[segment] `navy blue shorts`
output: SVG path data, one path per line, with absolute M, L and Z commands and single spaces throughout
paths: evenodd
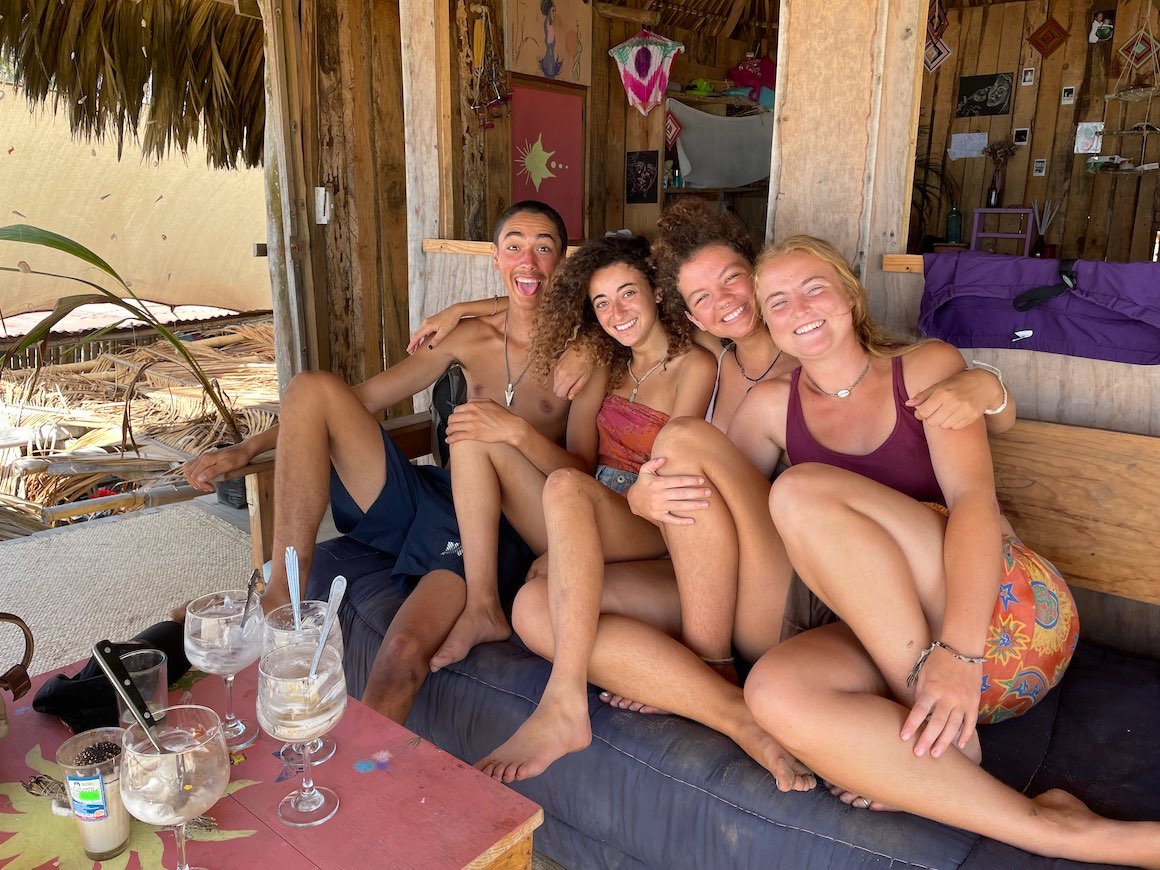
M 365 515 L 352 498 L 333 468 L 331 472 L 331 509 L 336 528 L 353 539 L 379 550 L 394 560 L 393 577 L 401 579 L 412 588 L 429 572 L 444 569 L 464 577 L 462 550 L 452 494 L 449 469 L 412 465 L 383 429 L 382 434 L 387 463 L 387 479 L 382 490 Z M 505 518 L 501 517 L 499 532 L 498 572 L 501 600 L 507 608 L 522 584 L 535 555 Z

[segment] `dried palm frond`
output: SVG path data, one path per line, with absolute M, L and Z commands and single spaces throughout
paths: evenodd
M 220 168 L 255 167 L 262 162 L 265 117 L 263 28 L 260 20 L 238 15 L 232 6 L 211 0 L 142 0 L 135 2 L 96 0 L 0 0 L 0 56 L 14 55 L 17 83 L 36 106 L 50 101 L 55 112 L 67 111 L 73 132 L 88 137 L 114 136 L 120 155 L 127 137 L 141 140 L 144 153 L 161 159 L 174 147 L 183 153 L 201 137 L 211 166 Z

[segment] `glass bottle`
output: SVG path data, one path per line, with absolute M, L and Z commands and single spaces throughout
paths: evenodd
M 963 216 L 958 207 L 957 202 L 952 202 L 951 208 L 947 216 L 946 223 L 946 238 L 948 243 L 954 244 L 958 244 L 962 242 L 962 226 Z

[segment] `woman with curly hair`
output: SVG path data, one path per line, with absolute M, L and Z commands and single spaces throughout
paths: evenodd
M 664 555 L 664 540 L 655 525 L 631 515 L 622 492 L 632 485 L 641 463 L 647 460 L 655 435 L 671 416 L 704 415 L 713 386 L 713 358 L 692 343 L 690 323 L 660 307 L 653 283 L 648 244 L 644 239 L 603 238 L 585 245 L 557 269 L 541 302 L 526 371 L 545 379 L 558 356 L 575 343 L 582 341 L 600 364 L 598 376 L 584 391 L 608 385 L 594 422 L 584 414 L 569 415 L 569 443 L 580 445 L 589 469 L 596 465 L 597 477 L 573 467 L 547 475 L 511 444 L 460 438 L 454 414 L 448 424 L 453 489 L 464 557 L 468 599 L 463 613 L 432 663 L 433 670 L 457 660 L 442 653 L 506 637 L 511 630 L 493 605 L 472 590 L 493 590 L 497 584 L 497 528 L 501 511 L 535 553 L 578 551 L 575 557 L 553 560 L 549 583 L 571 585 L 578 571 L 595 587 L 595 603 L 590 609 L 573 602 L 563 620 L 595 623 L 599 615 L 598 579 L 605 560 L 650 559 Z M 585 710 L 584 696 L 587 629 L 581 623 L 574 632 L 560 632 L 560 648 L 578 648 L 580 704 Z M 574 681 L 566 663 L 547 698 L 571 692 Z M 573 504 L 579 492 L 587 510 L 561 518 L 560 504 Z M 574 427 L 592 427 L 592 436 L 572 438 Z

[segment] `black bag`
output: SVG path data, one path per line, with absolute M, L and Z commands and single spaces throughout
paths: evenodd
M 91 658 L 75 676 L 58 675 L 49 679 L 36 694 L 32 708 L 39 712 L 58 716 L 76 733 L 100 727 L 113 727 L 119 724 L 114 689 L 95 660 Z M 150 648 L 161 650 L 167 656 L 167 674 L 171 685 L 178 680 L 191 668 L 184 652 L 184 626 L 180 623 L 168 620 L 149 627 L 130 641 L 113 644 L 115 655 L 120 655 L 131 650 Z
M 467 402 L 467 380 L 459 364 L 454 364 L 432 385 L 431 406 L 433 443 L 432 454 L 440 467 L 446 467 L 449 459 L 449 448 L 446 442 L 446 433 L 447 419 L 457 406 Z

